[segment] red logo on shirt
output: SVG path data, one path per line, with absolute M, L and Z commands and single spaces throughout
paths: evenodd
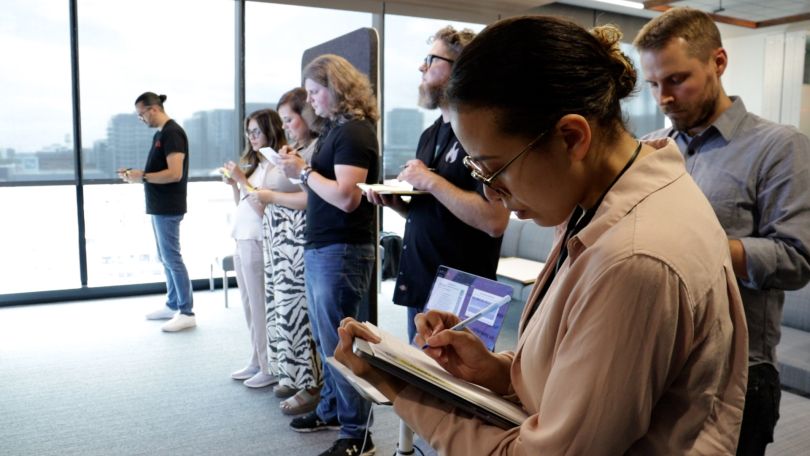
M 159 139 L 155 141 L 155 146 L 153 147 L 157 148 L 160 148 L 161 146 L 160 140 Z

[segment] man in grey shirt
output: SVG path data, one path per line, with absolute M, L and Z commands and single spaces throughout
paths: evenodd
M 737 455 L 764 454 L 766 445 L 773 441 L 773 430 L 778 419 L 780 388 L 775 346 L 779 343 L 784 290 L 803 288 L 810 278 L 810 140 L 794 128 L 773 123 L 748 112 L 740 98 L 727 96 L 719 80 L 729 63 L 717 27 L 705 12 L 687 8 L 673 8 L 649 22 L 639 33 L 634 43 L 640 52 L 644 76 L 662 110 L 674 126 L 648 134 L 647 138 L 671 137 L 684 154 L 688 171 L 706 195 L 728 236 L 732 261 L 744 304 L 749 332 L 749 357 L 748 388 Z

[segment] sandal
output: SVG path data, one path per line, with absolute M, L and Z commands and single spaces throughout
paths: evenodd
M 297 415 L 309 412 L 315 409 L 320 399 L 320 392 L 318 391 L 313 394 L 306 389 L 302 389 L 296 393 L 296 394 L 281 402 L 279 406 L 283 414 L 288 415 Z
M 274 396 L 281 398 L 287 398 L 296 394 L 299 390 L 296 388 L 290 386 L 278 384 L 273 388 Z

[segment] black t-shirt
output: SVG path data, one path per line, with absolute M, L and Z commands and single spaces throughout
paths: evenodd
M 348 165 L 368 169 L 365 183 L 376 183 L 379 172 L 378 144 L 375 126 L 367 119 L 351 120 L 339 125 L 334 125 L 321 137 L 311 160 L 312 169 L 328 179 L 336 180 L 334 165 Z M 311 189 L 308 193 L 307 205 L 306 248 L 319 248 L 327 245 L 340 243 L 353 244 L 373 244 L 375 240 L 374 208 L 365 198 L 361 198 L 361 203 L 354 211 L 347 213 L 324 200 Z
M 417 195 L 412 197 L 409 206 L 399 270 L 394 292 L 393 301 L 398 304 L 421 309 L 426 303 L 430 288 L 439 266 L 443 265 L 495 280 L 502 237 L 495 238 L 463 222 L 454 215 L 432 195 Z M 463 164 L 463 158 L 467 155 L 456 138 L 449 123 L 443 123 L 441 116 L 433 125 L 423 132 L 419 140 L 416 158 L 422 161 L 455 186 L 464 190 L 477 192 L 484 198 L 482 185 L 475 180 Z
M 144 182 L 147 214 L 162 215 L 181 215 L 187 212 L 187 189 L 189 160 L 188 155 L 188 140 L 185 132 L 175 121 L 169 120 L 162 128 L 155 133 L 152 144 L 144 170 L 145 173 L 157 172 L 168 169 L 167 156 L 172 153 L 181 153 L 185 155 L 183 163 L 183 176 L 179 182 L 167 184 L 153 184 L 148 182 Z

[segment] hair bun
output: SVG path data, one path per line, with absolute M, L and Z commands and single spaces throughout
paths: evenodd
M 637 77 L 637 72 L 632 62 L 622 51 L 620 45 L 621 39 L 623 35 L 619 28 L 611 24 L 594 27 L 589 31 L 603 47 L 614 62 L 616 69 L 614 76 L 617 83 L 617 95 L 619 99 L 623 99 L 632 93 L 635 88 Z
M 163 94 L 159 95 L 159 97 L 161 101 L 161 102 L 165 102 L 165 101 L 167 98 L 167 96 Z

